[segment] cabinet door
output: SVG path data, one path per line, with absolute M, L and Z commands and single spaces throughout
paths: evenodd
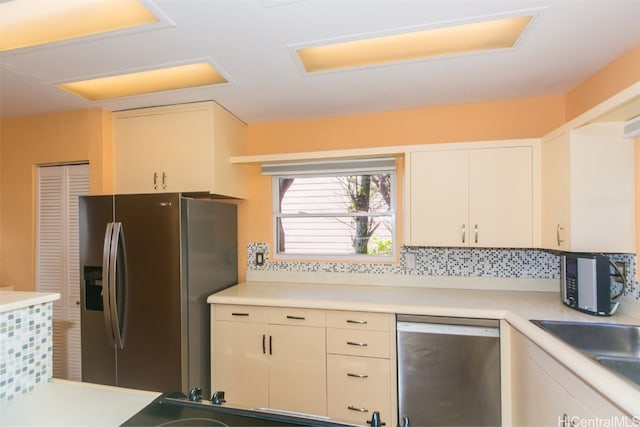
M 114 117 L 114 190 L 116 194 L 137 193 L 146 193 L 157 191 L 159 183 L 157 152 L 166 148 L 159 137 L 160 129 L 155 127 L 158 117 L 135 116 L 131 117 Z M 154 173 L 156 185 L 154 189 Z
M 269 386 L 269 407 L 272 408 L 319 415 L 327 415 L 326 392 L 326 368 L 325 327 L 313 327 L 278 325 L 270 325 Z
M 418 246 L 468 246 L 469 233 L 468 222 L 468 150 L 452 150 L 450 151 L 438 151 L 416 152 L 410 154 L 410 167 L 409 178 L 410 182 L 409 201 L 409 222 L 410 230 L 407 244 Z
M 158 166 L 166 173 L 165 180 L 161 191 L 174 192 L 209 191 L 213 158 L 212 149 L 214 139 L 212 109 L 206 108 L 172 113 L 161 119 L 163 124 L 158 123 L 163 133 L 163 144 L 166 150 L 161 154 Z
M 549 425 L 567 426 L 576 425 L 596 425 L 598 420 L 614 420 L 621 425 L 632 425 L 632 419 L 581 379 L 539 347 L 514 329 L 511 329 L 511 355 L 512 425 L 534 426 Z
M 623 137 L 623 123 L 596 123 L 571 131 L 570 153 L 571 183 L 571 252 L 617 252 L 626 253 L 635 252 L 634 241 L 634 143 L 632 139 Z
M 469 155 L 469 242 L 470 246 L 489 247 L 531 247 L 533 242 L 532 152 L 531 147 L 510 147 L 470 150 Z
M 547 249 L 560 250 L 569 250 L 570 234 L 570 166 L 569 135 L 565 133 L 551 140 L 542 143 L 542 183 L 541 187 L 542 195 L 542 222 L 541 226 L 542 234 L 542 246 Z
M 514 392 L 513 425 L 524 426 L 570 426 L 577 420 L 588 420 L 593 417 L 564 389 L 536 364 L 525 355 L 521 354 L 513 361 L 513 386 Z
M 211 389 L 225 391 L 225 398 L 230 406 L 236 405 L 252 407 L 269 407 L 268 362 L 266 347 L 268 339 L 266 325 L 255 323 L 248 323 L 228 321 L 216 321 L 215 325 L 213 349 L 214 353 L 213 384 Z M 263 341 L 265 345 L 265 352 L 262 346 Z

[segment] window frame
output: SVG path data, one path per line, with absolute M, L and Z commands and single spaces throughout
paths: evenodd
M 303 259 L 343 261 L 369 261 L 378 263 L 383 262 L 396 262 L 398 247 L 397 238 L 398 234 L 397 211 L 397 167 L 395 158 L 374 158 L 342 161 L 313 162 L 277 165 L 263 165 L 263 175 L 272 175 L 272 238 L 273 245 L 272 256 L 273 260 L 298 260 Z M 353 253 L 349 254 L 327 253 L 279 253 L 278 218 L 308 218 L 321 217 L 332 218 L 357 216 L 389 218 L 391 225 L 391 250 L 388 255 L 374 254 L 361 254 Z M 279 183 L 281 178 L 300 178 L 374 175 L 389 174 L 391 194 L 389 210 L 383 213 L 370 212 L 316 213 L 280 213 L 280 188 Z M 376 161 L 382 161 L 393 162 L 393 167 L 375 167 Z

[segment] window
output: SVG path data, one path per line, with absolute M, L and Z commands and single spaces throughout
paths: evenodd
M 377 257 L 381 259 L 394 257 L 395 219 L 395 160 L 391 158 L 324 162 L 263 165 L 263 174 L 273 175 L 275 251 L 275 256 L 307 256 L 352 259 Z

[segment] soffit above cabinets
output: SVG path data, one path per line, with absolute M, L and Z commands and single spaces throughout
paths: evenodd
M 387 111 L 423 107 L 564 94 L 616 58 L 638 45 L 640 29 L 636 22 L 640 12 L 640 2 L 636 0 L 617 0 L 614 7 L 606 0 L 560 1 L 536 0 L 370 0 L 336 1 L 312 0 L 140 0 L 160 17 L 161 24 L 0 53 L 0 116 L 6 117 L 91 108 L 103 108 L 113 111 L 161 105 L 214 100 L 247 123 L 290 120 Z M 356 39 L 375 35 L 448 26 L 525 14 L 535 16 L 514 48 L 311 74 L 302 72 L 295 57 L 294 46 L 316 44 L 329 40 Z M 88 101 L 58 88 L 59 84 L 202 61 L 210 63 L 228 80 L 228 84 L 186 88 L 98 101 Z

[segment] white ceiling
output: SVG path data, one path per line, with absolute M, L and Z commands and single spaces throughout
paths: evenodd
M 628 50 L 640 44 L 640 0 L 150 0 L 146 1 L 164 21 L 162 25 L 0 53 L 0 116 L 11 117 L 58 111 L 94 108 L 116 110 L 214 99 L 247 123 L 321 117 L 503 99 L 563 94 Z M 524 10 L 534 10 L 537 15 L 519 43 L 513 49 L 366 68 L 305 75 L 292 53 L 292 46 L 332 39 L 393 32 L 408 28 L 423 29 L 455 23 L 519 14 Z M 191 62 L 200 59 L 210 60 L 230 80 L 228 84 L 142 95 L 106 101 L 90 102 L 57 88 L 58 83 Z

